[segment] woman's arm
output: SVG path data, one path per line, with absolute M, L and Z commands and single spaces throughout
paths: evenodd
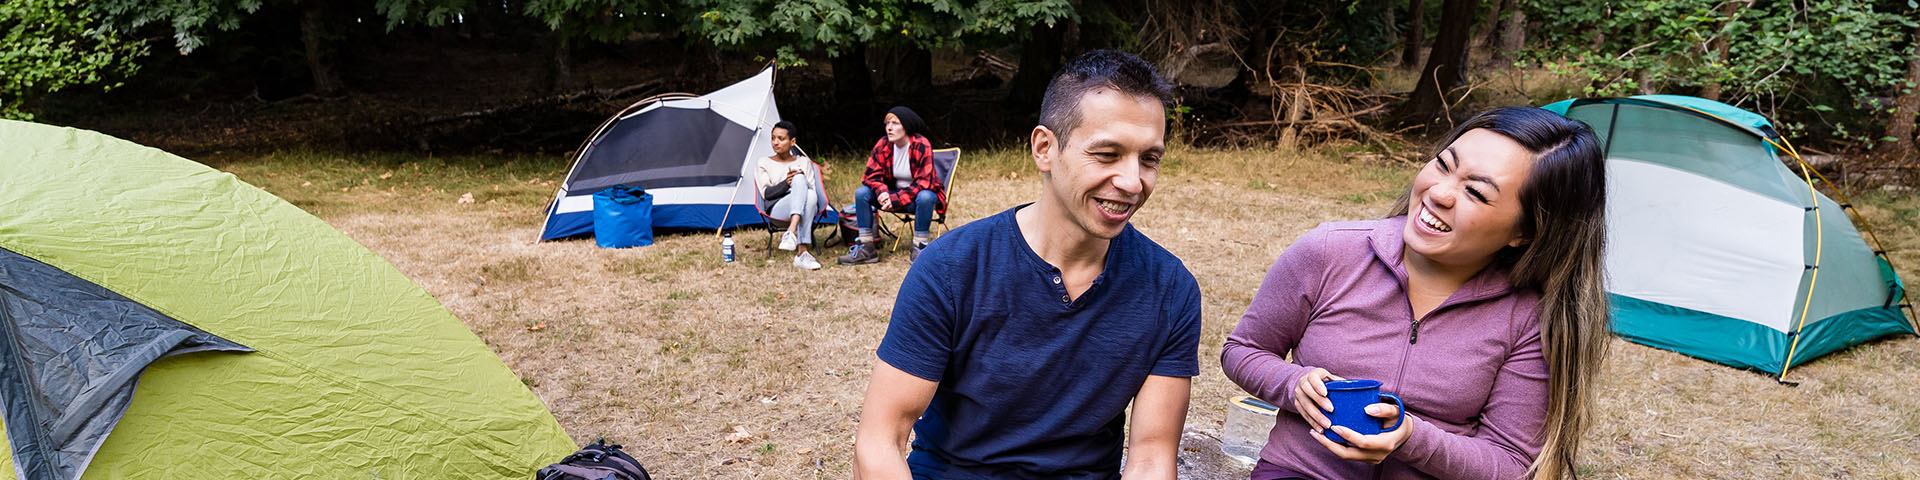
M 787 182 L 775 182 L 764 187 L 762 193 L 762 202 L 768 206 L 768 210 L 771 211 L 771 205 L 782 198 L 790 192 L 791 184 Z
M 1284 251 L 1271 267 L 1243 317 L 1222 348 L 1222 367 L 1226 376 L 1248 392 L 1285 410 L 1295 411 L 1293 390 L 1301 378 L 1315 369 L 1288 361 L 1282 356 L 1296 346 L 1315 311 L 1327 262 L 1322 257 L 1325 234 L 1320 228 L 1302 236 Z
M 891 150 L 886 138 L 882 138 L 871 151 L 866 163 L 866 167 L 862 180 L 862 184 L 868 187 L 873 193 L 876 200 L 889 194 L 891 190 L 890 188 L 891 164 L 882 160 L 884 155 L 890 155 L 890 151 L 883 153 L 883 150 Z
M 1406 422 L 1414 429 L 1410 437 L 1392 456 L 1425 473 L 1442 478 L 1475 478 L 1502 479 L 1523 477 L 1541 448 L 1538 433 L 1545 419 L 1548 395 L 1547 370 L 1537 326 L 1526 334 L 1505 362 L 1495 379 L 1487 404 L 1480 417 L 1480 425 L 1472 435 L 1455 435 L 1409 415 Z
M 785 168 L 780 168 L 781 172 L 777 178 L 766 160 L 762 160 L 756 167 L 755 176 L 755 184 L 761 191 L 761 201 L 770 209 L 773 202 L 786 195 L 790 188 L 789 184 L 783 180 Z

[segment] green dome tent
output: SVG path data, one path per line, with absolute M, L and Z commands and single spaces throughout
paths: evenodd
M 1764 117 L 1723 103 L 1687 96 L 1649 95 L 1636 97 L 1568 100 L 1542 107 L 1593 126 L 1608 156 L 1607 271 L 1614 331 L 1631 341 L 1727 365 L 1784 375 L 1791 367 L 1846 347 L 1891 334 L 1915 334 L 1913 323 L 1900 311 L 1907 305 L 1904 288 L 1881 248 L 1870 246 L 1853 224 L 1850 209 L 1813 189 L 1814 173 Z M 1800 170 L 1789 169 L 1783 160 L 1799 164 Z
M 524 478 L 576 448 L 544 405 L 451 312 L 385 261 L 324 222 L 223 172 L 156 150 L 88 131 L 0 120 L 0 363 L 0 420 L 10 447 L 0 458 L 0 475 L 25 479 L 123 478 Z

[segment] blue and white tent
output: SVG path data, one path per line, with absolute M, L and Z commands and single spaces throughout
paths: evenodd
M 755 209 L 756 192 L 739 184 L 750 176 L 758 159 L 773 155 L 770 143 L 771 126 L 781 120 L 772 92 L 775 70 L 771 65 L 753 77 L 702 96 L 678 95 L 659 96 L 638 102 L 607 120 L 590 136 L 551 205 L 540 237 L 542 241 L 592 232 L 593 194 L 619 184 L 642 187 L 653 195 L 652 227 L 658 228 L 718 229 L 764 222 Z

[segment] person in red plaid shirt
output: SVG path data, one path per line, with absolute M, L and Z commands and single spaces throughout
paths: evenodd
M 932 158 L 931 142 L 924 136 L 926 124 L 916 113 L 904 106 L 891 108 L 884 118 L 885 137 L 876 142 L 870 153 L 861 185 L 855 192 L 856 217 L 858 236 L 850 253 L 836 260 L 843 265 L 871 264 L 880 261 L 874 245 L 874 207 L 889 211 L 914 213 L 913 245 L 909 257 L 916 259 L 929 240 L 931 223 L 936 212 L 945 213 L 947 199 L 944 186 L 938 178 Z

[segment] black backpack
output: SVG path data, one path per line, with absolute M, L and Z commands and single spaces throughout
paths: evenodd
M 535 475 L 535 480 L 651 480 L 648 474 L 638 461 L 621 450 L 621 444 L 607 445 L 606 439 L 602 438 L 586 446 L 557 463 L 541 469 Z

